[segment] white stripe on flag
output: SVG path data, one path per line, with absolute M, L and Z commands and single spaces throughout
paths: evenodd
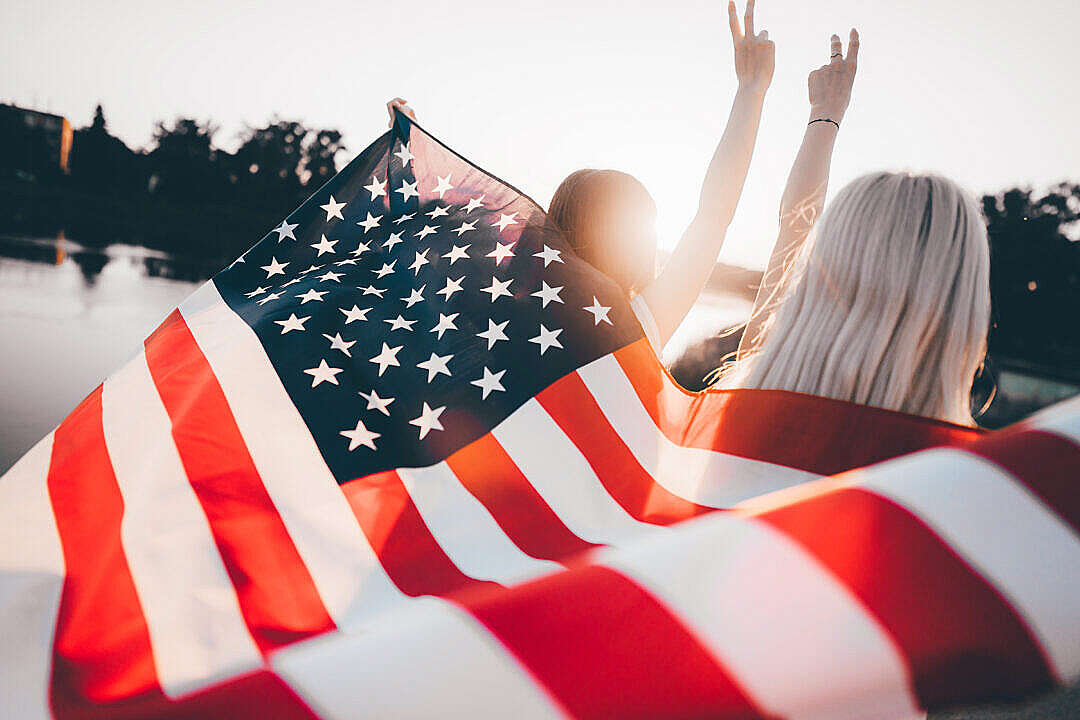
M 102 392 L 102 419 L 105 441 L 124 505 L 121 536 L 130 571 L 147 624 L 158 678 L 164 692 L 171 698 L 197 690 L 225 678 L 257 667 L 263 662 L 242 615 L 234 587 L 225 568 L 205 514 L 189 482 L 171 434 L 171 422 L 154 384 L 143 351 L 105 381 Z
M 576 370 L 587 388 L 612 426 L 647 472 L 663 487 L 679 497 L 710 507 L 727 508 L 749 498 L 818 478 L 817 474 L 789 467 L 700 448 L 678 446 L 665 435 L 642 404 L 634 388 L 614 356 L 606 355 Z
M 441 548 L 459 569 L 470 577 L 506 584 L 564 569 L 561 565 L 552 561 L 536 559 L 522 552 L 505 534 L 485 507 L 470 493 L 466 490 L 445 461 L 429 467 L 398 469 L 397 472 L 424 522 Z
M 851 474 L 852 482 L 894 500 L 924 521 L 987 580 L 995 586 L 1029 624 L 1045 650 L 1059 679 L 1066 680 L 1080 676 L 1080 631 L 1075 603 L 1061 603 L 1060 598 L 1080 598 L 1080 540 L 1058 516 L 996 464 L 960 449 L 937 448 L 877 466 L 872 472 L 857 471 Z
M 533 487 L 571 532 L 588 542 L 617 545 L 646 533 L 664 532 L 666 528 L 638 521 L 628 514 L 608 493 L 580 451 L 535 398 L 529 400 L 494 428 L 491 433 Z
M 260 477 L 311 576 L 332 619 L 343 631 L 389 608 L 410 601 L 390 580 L 362 531 L 301 416 L 285 390 L 253 330 L 225 304 L 211 280 L 190 296 L 179 309 L 219 383 Z
M 1035 414 L 1024 423 L 1033 427 L 1058 434 L 1076 443 L 1080 443 L 1080 396 L 1053 405 Z
M 281 650 L 270 659 L 274 670 L 325 720 L 348 720 L 359 717 L 404 720 L 438 717 L 447 720 L 476 718 L 479 708 L 483 717 L 523 720 L 553 720 L 566 717 L 557 705 L 494 637 L 468 614 L 450 604 L 431 597 L 420 597 L 404 610 L 386 614 L 370 633 L 324 635 Z
M 618 569 L 647 588 L 691 628 L 759 707 L 770 714 L 794 720 L 852 718 L 906 718 L 923 717 L 911 692 L 905 662 L 889 635 L 840 582 L 801 547 L 764 523 L 732 514 L 714 514 L 680 523 L 670 535 L 631 546 L 623 551 L 603 550 L 593 557 L 596 562 Z
M 60 596 L 65 574 L 64 557 L 50 501 L 47 483 L 53 440 L 50 432 L 0 478 L 0 639 L 0 694 L 7 717 L 31 720 L 49 718 L 49 688 L 54 635 Z

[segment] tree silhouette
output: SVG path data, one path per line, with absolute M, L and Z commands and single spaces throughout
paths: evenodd
M 108 132 L 102 106 L 98 103 L 91 126 L 75 130 L 69 163 L 72 184 L 81 189 L 92 191 L 96 194 L 117 195 L 143 191 L 145 184 L 145 174 L 142 160 L 118 138 Z
M 987 222 L 991 249 L 991 284 L 995 321 L 990 337 L 990 356 L 1019 360 L 1047 369 L 1059 368 L 1080 377 L 1080 222 L 1080 184 L 1060 183 L 1039 196 L 1028 189 L 1016 188 L 981 198 Z
M 167 198 L 199 202 L 220 200 L 227 188 L 224 173 L 218 162 L 218 152 L 212 144 L 212 139 L 218 128 L 209 122 L 202 124 L 192 118 L 176 118 L 171 127 L 162 122 L 157 124 L 154 134 L 155 147 L 147 155 L 150 172 L 148 190 Z

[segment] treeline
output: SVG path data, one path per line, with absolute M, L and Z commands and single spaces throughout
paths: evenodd
M 274 118 L 264 127 L 244 127 L 235 153 L 214 146 L 218 126 L 186 117 L 157 124 L 150 147 L 135 151 L 109 132 L 103 109 L 99 104 L 90 125 L 74 132 L 67 175 L 48 167 L 36 167 L 31 174 L 22 173 L 22 182 L 12 182 L 13 172 L 0 173 L 6 180 L 0 207 L 0 232 L 50 235 L 63 231 L 68 238 L 90 246 L 119 242 L 132 243 L 206 261 L 215 268 L 243 252 L 270 227 L 337 172 L 337 157 L 346 149 L 339 130 L 310 128 L 299 121 Z
M 230 153 L 213 145 L 218 127 L 188 118 L 158 124 L 149 148 L 134 151 L 109 132 L 103 110 L 98 106 L 91 125 L 75 130 L 67 174 L 42 166 L 27 175 L 0 153 L 0 234 L 22 234 L 53 237 L 60 233 L 85 246 L 124 242 L 161 250 L 200 266 L 205 277 L 233 260 L 337 172 L 337 160 L 345 149 L 340 131 L 310 128 L 300 122 L 274 118 L 266 126 L 244 128 L 237 151 Z M 1014 358 L 1080 381 L 1080 184 L 1062 183 L 1040 193 L 1018 187 L 980 198 L 991 242 L 994 325 L 990 334 L 991 356 Z M 701 377 L 713 367 L 733 339 L 712 338 L 687 354 L 676 375 L 689 387 L 699 386 Z

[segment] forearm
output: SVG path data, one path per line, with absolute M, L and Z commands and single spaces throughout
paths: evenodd
M 663 341 L 670 337 L 703 289 L 714 266 L 743 188 L 757 135 L 764 96 L 762 92 L 740 88 L 734 99 L 725 130 L 713 155 L 704 180 L 698 212 L 659 276 L 643 293 L 655 317 Z
M 778 235 L 760 282 L 753 307 L 736 356 L 741 359 L 758 336 L 771 309 L 779 299 L 780 285 L 786 268 L 799 251 L 823 208 L 837 129 L 832 123 L 813 123 L 808 125 L 785 187 L 781 203 Z M 810 120 L 823 116 L 812 110 Z
M 700 196 L 697 217 L 708 224 L 726 228 L 731 222 L 746 179 L 760 123 L 765 91 L 740 86 L 735 95 L 725 129 L 715 150 L 705 175 Z
M 819 215 L 823 207 L 827 189 L 832 156 L 838 131 L 836 126 L 828 122 L 816 122 L 807 125 L 801 145 L 788 178 L 781 201 L 780 222 L 789 226 L 797 232 L 808 232 Z M 808 119 L 813 120 L 824 116 L 821 111 L 812 110 Z

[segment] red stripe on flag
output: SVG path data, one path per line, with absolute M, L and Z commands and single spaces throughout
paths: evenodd
M 571 716 L 580 720 L 607 718 L 758 718 L 764 715 L 706 649 L 669 611 L 641 587 L 616 571 L 604 567 L 586 566 L 514 586 L 513 592 L 481 593 L 459 600 L 467 610 L 486 626 L 550 692 Z
M 700 448 L 792 467 L 824 475 L 832 475 L 933 446 L 965 444 L 984 435 L 981 431 L 941 421 L 828 398 L 780 390 L 744 389 L 689 392 L 677 384 L 643 339 L 613 353 L 654 422 L 671 441 L 682 446 Z
M 1077 484 L 1080 479 L 1080 448 L 1067 439 L 1052 433 L 1025 428 L 1012 431 L 1001 431 L 975 443 L 968 450 L 992 461 L 1014 476 L 1075 530 L 1080 533 L 1080 494 L 1077 490 Z
M 464 574 L 446 554 L 430 532 L 398 474 L 393 470 L 376 473 L 344 483 L 341 487 L 359 524 L 385 571 L 401 591 L 411 596 L 428 595 L 444 595 L 469 587 L 502 587 L 495 583 L 472 578 Z
M 335 628 L 314 584 L 258 474 L 219 383 L 179 312 L 175 310 L 144 343 L 149 370 L 172 423 L 172 434 L 186 473 L 208 519 L 211 531 L 238 596 L 243 616 L 260 650 L 265 653 L 276 648 Z
M 124 505 L 105 443 L 102 421 L 101 389 L 100 385 L 56 428 L 47 482 L 66 567 L 54 641 L 50 701 L 53 712 L 59 718 L 112 716 L 110 712 L 93 710 L 118 699 L 144 695 L 161 696 L 146 623 L 123 548 L 120 531 Z
M 536 396 L 537 400 L 582 453 L 609 494 L 632 516 L 640 521 L 663 525 L 667 525 L 714 510 L 676 496 L 657 483 L 640 464 L 622 439 L 613 428 L 578 374 L 574 372 L 561 378 Z
M 494 437 L 488 433 L 446 458 L 446 462 L 462 484 L 491 514 L 498 525 L 521 550 L 532 557 L 556 561 L 598 546 L 578 537 L 570 531 L 543 499 Z
M 1035 637 L 1006 600 L 917 517 L 891 501 L 865 490 L 847 487 L 805 499 L 797 504 L 766 511 L 757 516 L 800 543 L 843 582 L 891 634 L 907 660 L 920 704 L 929 711 L 955 704 L 1020 697 L 1053 686 L 1051 671 Z

